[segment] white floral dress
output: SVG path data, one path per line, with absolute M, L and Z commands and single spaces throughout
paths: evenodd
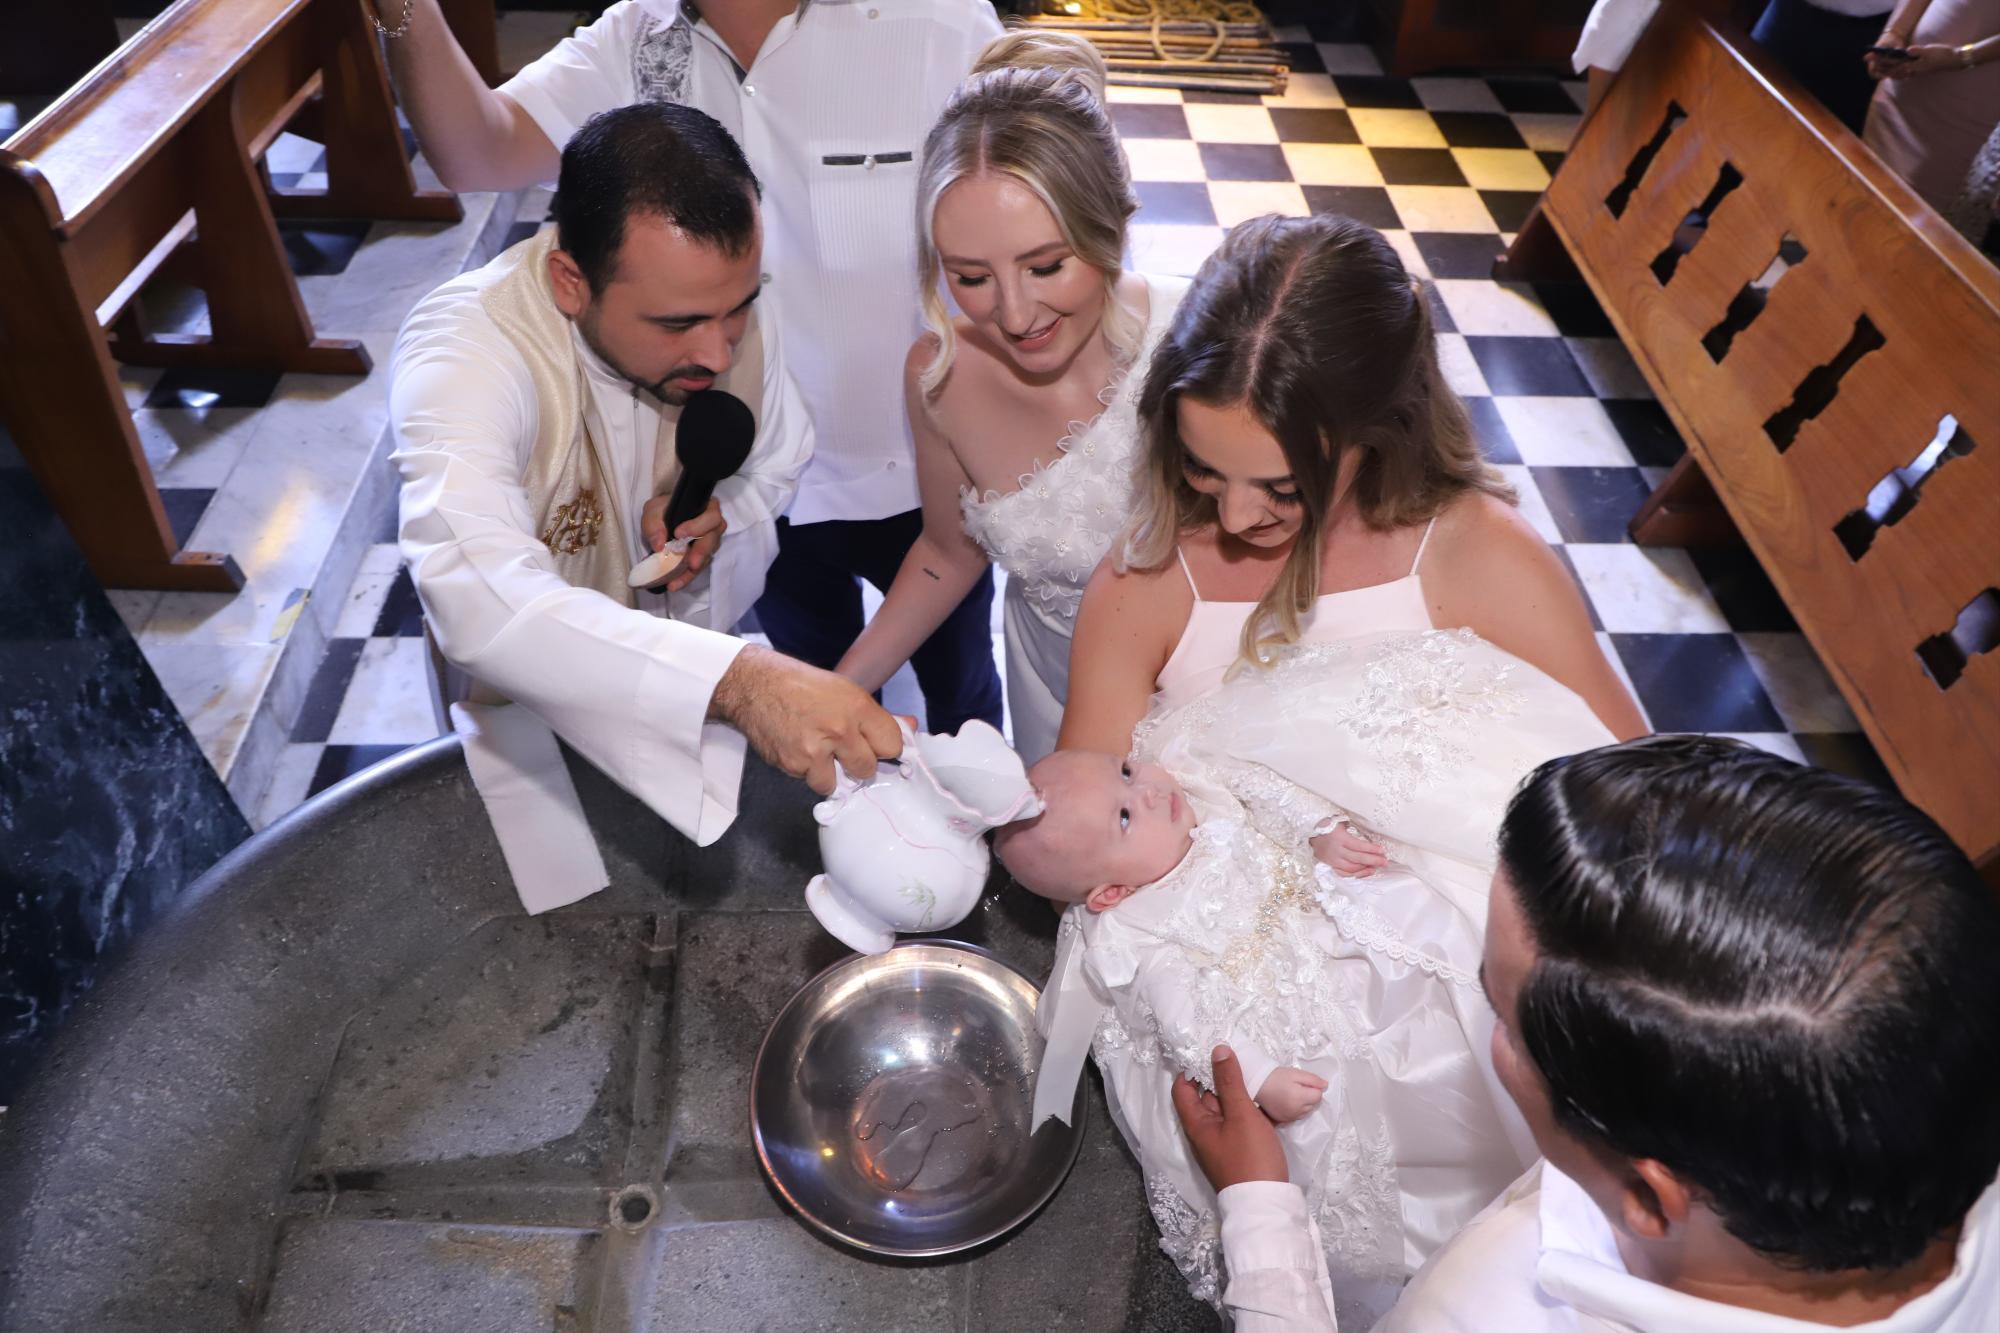
M 1139 351 L 1126 373 L 1099 395 L 1104 408 L 1091 422 L 1072 422 L 1055 458 L 1021 477 L 1014 491 L 961 492 L 964 529 L 1008 575 L 1004 609 L 1007 700 L 1015 747 L 1030 764 L 1053 750 L 1066 698 L 1071 635 L 1084 587 L 1131 515 L 1134 475 L 1142 450 L 1136 406 L 1153 352 L 1188 286 L 1186 279 L 1146 277 L 1149 311 Z
M 1174 1071 L 1207 1080 L 1207 1051 L 1220 1039 L 1245 1049 L 1246 1084 L 1278 1065 L 1302 1066 L 1330 1083 L 1320 1109 L 1282 1131 L 1293 1181 L 1301 1186 L 1326 1257 L 1342 1326 L 1369 1327 L 1419 1265 L 1533 1160 L 1532 1142 L 1490 1068 L 1491 1014 L 1477 983 L 1494 840 L 1510 792 L 1537 763 L 1612 740 L 1582 700 L 1548 677 L 1466 632 L 1352 624 L 1355 635 L 1325 635 L 1285 651 L 1270 670 L 1245 670 L 1179 703 L 1162 697 L 1141 727 L 1134 750 L 1177 774 L 1203 816 L 1196 849 L 1176 874 L 1092 919 L 1074 908 L 1066 918 L 1042 1018 L 1051 1051 L 1065 1046 L 1063 1031 L 1101 1013 L 1093 1046 L 1116 1121 L 1141 1164 L 1163 1244 L 1199 1296 L 1216 1301 L 1224 1281 L 1212 1192 L 1190 1159 L 1170 1102 Z M 1391 863 L 1365 879 L 1342 879 L 1311 863 L 1307 840 L 1340 816 L 1389 846 Z M 1083 990 L 1097 1003 L 1071 1004 Z

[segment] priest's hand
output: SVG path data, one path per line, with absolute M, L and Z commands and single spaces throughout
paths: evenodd
M 1198 1166 L 1218 1193 L 1231 1185 L 1257 1180 L 1284 1181 L 1289 1178 L 1286 1159 L 1274 1125 L 1254 1101 L 1244 1084 L 1240 1064 L 1227 1046 L 1217 1046 L 1210 1057 L 1216 1093 L 1206 1093 L 1185 1077 L 1177 1078 L 1172 1090 L 1172 1101 Z
M 663 588 L 669 593 L 681 590 L 713 559 L 727 526 L 718 500 L 712 496 L 703 512 L 681 524 L 671 538 L 690 541 L 683 562 Z M 642 537 L 648 550 L 657 553 L 665 546 L 670 537 L 665 528 L 664 515 L 672 497 L 665 495 L 648 500 L 642 512 Z
M 824 795 L 833 791 L 835 762 L 856 780 L 873 776 L 878 759 L 893 759 L 901 753 L 902 735 L 895 719 L 866 692 L 846 679 L 753 643 L 742 649 L 717 684 L 709 706 L 710 716 L 735 726 L 764 760 L 792 776 L 804 778 L 815 791 Z

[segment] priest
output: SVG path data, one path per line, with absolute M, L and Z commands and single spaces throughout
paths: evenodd
M 828 791 L 836 761 L 857 776 L 901 750 L 897 724 L 864 692 L 829 673 L 734 638 L 729 631 L 758 595 L 776 547 L 775 527 L 812 452 L 810 424 L 786 370 L 778 329 L 758 317 L 762 236 L 757 181 L 735 141 L 708 115 L 676 104 L 642 102 L 593 117 L 563 150 L 553 228 L 434 291 L 414 308 L 399 336 L 392 375 L 391 416 L 402 486 L 400 536 L 439 659 L 441 688 L 523 903 L 533 912 L 576 901 L 608 881 L 555 741 L 557 736 L 699 844 L 712 843 L 733 820 L 746 741 L 775 766 Z M 676 424 L 689 395 L 708 388 L 733 393 L 755 418 L 754 443 L 740 470 L 719 484 L 705 512 L 667 534 L 661 517 L 678 475 Z M 636 562 L 671 539 L 689 543 L 685 562 L 658 591 L 627 584 Z

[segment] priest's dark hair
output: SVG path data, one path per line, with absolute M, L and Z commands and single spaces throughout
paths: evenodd
M 563 148 L 557 189 L 550 208 L 562 249 L 572 257 L 595 292 L 617 277 L 617 261 L 629 217 L 654 216 L 733 257 L 741 256 L 753 241 L 761 186 L 733 136 L 711 116 L 689 107 L 664 102 L 642 102 L 599 113 L 585 122 Z
M 1539 955 L 1520 992 L 1514 1028 L 1547 1086 L 1560 1128 L 1625 1158 L 1658 1160 L 1714 1210 L 1733 1235 L 1777 1263 L 1812 1271 L 1902 1268 L 1961 1221 L 2000 1168 L 2000 904 L 1968 859 L 1930 818 L 1888 790 L 1713 737 L 1656 737 L 1556 760 L 1534 772 L 1512 802 L 1500 836 L 1500 857 Z

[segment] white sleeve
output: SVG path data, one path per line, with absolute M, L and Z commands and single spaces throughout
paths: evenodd
M 522 107 L 559 152 L 580 126 L 594 114 L 631 104 L 638 99 L 633 60 L 637 37 L 648 17 L 642 6 L 630 0 L 611 5 L 599 19 L 566 38 L 506 81 L 499 90 Z
M 1592 67 L 1608 71 L 1620 69 L 1658 9 L 1658 0 L 1597 0 L 1586 19 L 1578 45 L 1573 55 L 1573 68 L 1579 74 Z
M 1336 1333 L 1337 1325 L 1322 1245 L 1299 1187 L 1288 1182 L 1252 1181 L 1229 1186 L 1217 1194 L 1222 1251 L 1229 1278 L 1223 1297 L 1237 1333 Z
M 537 716 L 578 752 L 702 846 L 719 837 L 735 816 L 745 744 L 740 732 L 706 718 L 712 691 L 743 645 L 739 639 L 644 613 L 563 581 L 536 535 L 520 473 L 523 444 L 536 430 L 536 407 L 525 369 L 512 345 L 463 309 L 471 298 L 432 295 L 414 311 L 399 338 L 391 375 L 390 412 L 402 488 L 400 540 L 429 624 L 445 657 Z

